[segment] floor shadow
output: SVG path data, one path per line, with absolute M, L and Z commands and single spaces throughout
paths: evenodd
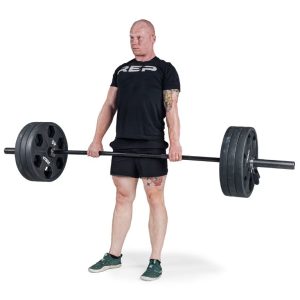
M 209 274 L 216 274 L 222 272 L 223 268 L 217 264 L 208 260 L 204 258 L 199 255 L 183 253 L 170 252 L 168 253 L 164 253 L 162 265 L 163 271 L 167 276 L 168 278 L 175 279 L 177 278 L 181 280 L 184 279 L 190 280 L 198 277 L 205 276 Z M 127 268 L 139 269 L 141 272 L 147 265 L 149 257 L 149 253 L 140 251 L 126 251 L 122 259 L 123 264 L 126 264 Z

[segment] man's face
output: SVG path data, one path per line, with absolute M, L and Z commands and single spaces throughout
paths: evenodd
M 153 51 L 153 45 L 155 41 L 155 37 L 153 32 L 152 32 L 150 28 L 143 24 L 137 24 L 131 29 L 130 34 L 130 42 L 132 51 L 135 56 L 145 56 Z

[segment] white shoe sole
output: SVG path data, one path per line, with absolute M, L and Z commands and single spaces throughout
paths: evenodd
M 158 279 L 162 276 L 160 275 L 159 277 L 153 278 L 142 276 L 140 278 L 141 280 L 148 281 L 153 281 Z
M 122 266 L 122 264 L 118 264 L 120 265 L 116 265 L 106 266 L 102 268 L 97 270 L 89 268 L 88 271 L 92 273 L 96 273 L 103 272 L 109 269 L 113 269 L 118 268 Z

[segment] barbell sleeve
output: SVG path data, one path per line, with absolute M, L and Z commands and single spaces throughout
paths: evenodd
M 293 161 L 285 161 L 273 160 L 259 159 L 255 159 L 252 161 L 254 167 L 272 168 L 285 169 L 295 169 L 295 162 Z
M 8 148 L 8 147 L 4 149 L 4 153 L 7 154 L 15 154 L 15 148 Z

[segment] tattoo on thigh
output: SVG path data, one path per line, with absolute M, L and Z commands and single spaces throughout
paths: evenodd
M 160 186 L 162 183 L 163 177 L 148 177 L 147 176 L 146 181 L 147 186 Z

